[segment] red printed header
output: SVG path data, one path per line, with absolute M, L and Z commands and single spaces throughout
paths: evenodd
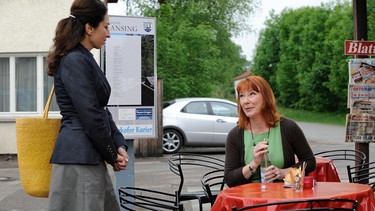
M 345 54 L 348 55 L 375 55 L 375 42 L 369 41 L 360 41 L 349 40 L 345 41 Z

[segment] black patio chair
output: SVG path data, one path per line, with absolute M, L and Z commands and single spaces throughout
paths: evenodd
M 183 211 L 183 205 L 179 202 L 178 198 L 177 191 L 173 194 L 154 190 L 132 187 L 120 187 L 119 192 L 120 206 L 126 210 L 133 211 L 138 210 L 135 208 L 142 208 L 142 210 L 157 211 Z
M 187 192 L 185 187 L 185 183 L 186 175 L 183 170 L 191 170 L 187 167 L 197 167 L 192 170 L 195 171 L 204 172 L 208 170 L 220 170 L 224 169 L 224 161 L 218 158 L 206 155 L 191 153 L 177 153 L 170 156 L 168 160 L 169 166 L 172 172 L 180 177 L 180 181 L 177 192 L 179 201 L 181 202 L 183 201 L 198 200 L 199 204 L 199 210 L 202 211 L 204 203 L 210 203 L 210 201 L 203 190 Z M 199 178 L 194 178 L 197 182 L 199 185 Z
M 313 199 L 297 200 L 293 200 L 273 202 L 266 203 L 243 207 L 238 209 L 234 206 L 231 211 L 264 210 L 268 208 L 268 207 L 277 206 L 278 210 L 284 210 L 303 211 L 312 210 L 310 211 L 317 210 L 325 210 L 325 211 L 329 210 L 352 211 L 356 211 L 358 206 L 358 201 L 356 200 L 336 198 L 331 198 L 327 199 Z M 292 206 L 298 204 L 298 208 L 292 208 Z
M 374 190 L 375 192 L 375 161 L 372 162 L 366 163 L 364 163 L 359 165 L 355 165 L 353 166 L 347 165 L 347 169 L 348 177 L 350 183 L 356 183 L 367 184 L 371 186 Z
M 201 179 L 201 181 L 202 187 L 211 204 L 211 208 L 212 207 L 214 203 L 219 192 L 224 189 L 224 188 L 226 184 L 224 177 L 224 171 L 223 169 L 221 170 L 216 170 L 210 171 L 203 175 Z
M 316 153 L 315 152 L 315 156 L 320 157 L 326 157 L 330 158 L 335 161 L 336 160 L 341 160 L 354 161 L 356 166 L 356 164 L 362 164 L 366 162 L 366 156 L 363 152 L 358 150 L 344 149 L 337 149 L 335 150 L 329 150 Z

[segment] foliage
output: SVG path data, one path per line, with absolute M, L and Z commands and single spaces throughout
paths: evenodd
M 182 97 L 208 97 L 233 98 L 233 83 L 232 78 L 244 72 L 248 64 L 244 56 L 241 55 L 241 48 L 232 42 L 231 37 L 239 33 L 243 30 L 243 21 L 253 10 L 252 4 L 255 0 L 221 0 L 217 1 L 207 0 L 159 0 L 158 2 L 152 1 L 139 2 L 137 9 L 141 10 L 144 16 L 156 17 L 157 23 L 157 76 L 163 79 L 163 99 L 166 100 Z
M 322 112 L 348 113 L 347 104 L 348 60 L 354 57 L 344 55 L 344 41 L 354 39 L 353 26 L 353 9 L 352 2 L 348 0 L 341 0 L 316 7 L 304 7 L 297 9 L 284 9 L 279 15 L 272 11 L 265 23 L 266 27 L 261 31 L 253 60 L 250 65 L 241 54 L 241 48 L 231 41 L 232 36 L 237 35 L 244 31 L 250 30 L 245 24 L 250 15 L 256 10 L 260 0 L 125 0 L 135 2 L 137 6 L 130 11 L 141 11 L 143 16 L 157 17 L 157 58 L 158 76 L 164 79 L 164 100 L 180 97 L 207 96 L 234 99 L 234 91 L 232 78 L 242 73 L 250 66 L 253 74 L 263 76 L 270 84 L 274 91 L 279 106 L 309 111 Z M 375 0 L 368 0 L 367 4 L 368 24 L 368 39 L 373 41 L 375 26 Z
M 259 36 L 259 43 L 256 47 L 256 55 L 254 58 L 252 69 L 253 74 L 260 75 L 266 79 L 269 83 L 273 90 L 276 96 L 278 96 L 280 92 L 276 88 L 276 67 L 280 60 L 279 57 L 280 48 L 279 45 L 278 28 L 279 16 L 275 15 L 273 10 L 271 13 L 271 18 L 267 20 L 265 24 L 266 26 L 265 30 L 262 31 Z
M 343 113 L 347 112 L 346 106 L 347 96 L 348 72 L 348 56 L 344 55 L 344 41 L 353 39 L 353 28 L 352 7 L 347 1 L 339 2 L 328 4 L 317 7 L 303 7 L 295 10 L 291 9 L 284 9 L 281 14 L 277 15 L 272 13 L 266 23 L 266 27 L 262 32 L 260 37 L 252 67 L 252 71 L 257 75 L 265 77 L 270 83 L 275 92 L 276 97 L 280 106 L 311 111 L 326 112 L 336 112 Z

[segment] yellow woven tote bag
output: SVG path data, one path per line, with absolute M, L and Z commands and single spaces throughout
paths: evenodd
M 53 85 L 50 94 L 44 109 L 43 118 L 16 118 L 16 129 L 17 151 L 19 169 L 21 182 L 25 192 L 31 196 L 40 197 L 48 197 L 49 191 L 52 166 L 50 163 L 52 152 L 60 129 L 61 119 L 59 118 L 48 118 L 48 113 L 54 92 L 54 87 Z

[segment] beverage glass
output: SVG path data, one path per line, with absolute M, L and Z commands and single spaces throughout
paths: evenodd
M 291 178 L 292 188 L 295 192 L 299 192 L 303 191 L 304 181 L 304 171 L 300 172 L 302 171 L 297 172 L 299 171 L 294 171 L 290 172 L 291 174 Z
M 261 172 L 261 188 L 262 190 L 266 190 L 266 181 L 264 175 L 266 172 L 267 167 L 262 167 L 260 168 Z
M 261 186 L 262 190 L 266 190 L 266 184 L 267 182 L 264 176 L 267 170 L 267 169 L 271 164 L 268 154 L 267 153 L 263 155 L 263 159 L 262 159 L 260 167 L 261 175 L 261 184 L 262 182 Z

